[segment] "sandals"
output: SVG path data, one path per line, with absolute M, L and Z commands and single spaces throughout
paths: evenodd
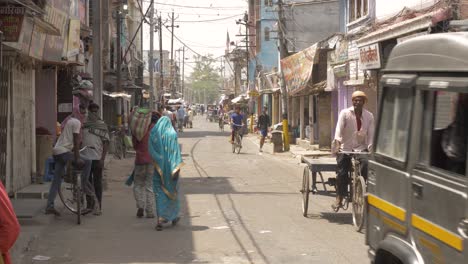
M 169 223 L 169 221 L 165 219 L 161 219 L 161 217 L 158 221 L 157 226 L 156 224 L 155 229 L 158 231 L 162 231 L 163 229 L 163 224 L 165 224 Z M 171 221 L 172 226 L 176 226 L 179 221 L 180 221 L 180 217 L 179 217 L 175 218 L 175 219 Z

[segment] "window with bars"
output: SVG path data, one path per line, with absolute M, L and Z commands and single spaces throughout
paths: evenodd
M 350 23 L 354 21 L 358 20 L 369 15 L 369 0 L 349 0 L 348 3 L 348 22 Z

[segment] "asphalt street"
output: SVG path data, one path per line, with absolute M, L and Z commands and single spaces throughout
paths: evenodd
M 86 215 L 79 226 L 75 224 L 75 216 L 62 209 L 62 217 L 46 216 L 52 218 L 23 257 L 21 263 L 42 263 L 46 264 L 79 263 L 229 263 L 235 264 L 250 263 L 369 263 L 363 234 L 356 232 L 352 225 L 351 211 L 336 213 L 331 211 L 332 196 L 312 195 L 308 218 L 302 216 L 300 192 L 303 167 L 288 154 L 272 155 L 268 146 L 265 153 L 258 153 L 258 138 L 252 135 L 244 138 L 241 154 L 233 154 L 229 142 L 229 132 L 220 132 L 217 125 L 197 116 L 193 129 L 187 129 L 179 136 L 185 165 L 182 171 L 181 186 L 182 218 L 178 226 L 165 228 L 161 233 L 154 229 L 155 219 L 137 219 L 132 189 L 123 184 L 132 169 L 133 159 L 114 160 L 107 165 L 108 190 L 104 193 L 103 216 Z M 42 261 L 32 261 L 38 254 L 51 259 Z

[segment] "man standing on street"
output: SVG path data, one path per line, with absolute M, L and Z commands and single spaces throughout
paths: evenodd
M 18 237 L 20 232 L 20 227 L 12 205 L 7 193 L 2 183 L 0 181 L 0 264 L 12 264 L 9 253 L 8 253 L 14 244 Z
M 99 110 L 99 104 L 91 103 L 88 108 L 88 116 L 83 128 L 83 146 L 89 147 L 82 152 L 82 156 L 86 159 L 91 160 L 92 162 L 91 172 L 89 180 L 94 187 L 96 196 L 99 203 L 98 205 L 94 205 L 94 199 L 87 195 L 87 205 L 88 209 L 94 209 L 94 215 L 101 215 L 102 209 L 102 194 L 103 190 L 102 185 L 102 176 L 104 164 L 110 139 L 107 125 L 100 117 L 98 112 Z
M 257 128 L 259 129 L 261 134 L 260 147 L 260 152 L 264 152 L 263 151 L 262 149 L 265 141 L 265 139 L 268 133 L 268 130 L 271 125 L 271 120 L 267 112 L 268 110 L 267 106 L 264 106 L 263 112 L 262 113 L 259 117 Z
M 90 161 L 87 167 L 85 163 L 80 157 L 80 141 L 81 123 L 79 119 L 78 119 L 80 115 L 86 115 L 86 106 L 80 103 L 79 108 L 79 112 L 74 112 L 66 122 L 60 136 L 57 141 L 55 146 L 53 149 L 53 154 L 55 165 L 55 171 L 51 186 L 50 187 L 45 213 L 60 216 L 60 214 L 54 207 L 55 198 L 61 186 L 62 179 L 65 173 L 65 169 L 68 162 L 73 160 L 75 165 L 79 168 L 85 167 L 83 173 L 85 179 L 86 172 L 88 176 L 91 168 L 91 163 Z
M 371 151 L 374 134 L 374 115 L 364 108 L 367 98 L 366 94 L 361 91 L 355 91 L 352 95 L 352 100 L 353 106 L 349 108 L 342 110 L 339 116 L 335 134 L 335 138 L 332 147 L 334 153 L 337 154 L 337 195 L 336 200 L 332 207 L 335 211 L 341 207 L 343 199 L 347 194 L 348 174 L 351 168 L 351 156 L 347 154 L 339 153 L 340 151 L 351 152 L 367 152 Z M 367 168 L 368 162 L 366 157 L 360 157 L 361 167 L 361 175 L 367 179 Z
M 154 204 L 155 200 L 153 188 L 153 168 L 152 159 L 149 153 L 149 137 L 152 129 L 160 117 L 158 113 L 153 113 L 151 117 L 151 123 L 143 138 L 139 141 L 133 134 L 132 139 L 134 148 L 136 152 L 134 175 L 134 195 L 137 206 L 137 212 L 136 216 L 139 218 L 143 217 L 146 211 L 146 218 L 154 218 Z

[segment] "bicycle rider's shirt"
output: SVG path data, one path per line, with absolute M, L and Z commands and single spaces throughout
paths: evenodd
M 71 117 L 66 123 L 59 138 L 58 139 L 53 150 L 53 155 L 58 155 L 73 151 L 74 142 L 73 141 L 73 134 L 80 134 L 81 126 L 81 122 L 77 119 L 73 117 Z
M 243 116 L 244 115 L 235 113 L 231 115 L 231 118 L 234 124 L 238 126 L 242 126 Z
M 338 121 L 335 133 L 335 140 L 339 140 L 342 144 L 341 149 L 343 151 L 358 151 L 371 150 L 374 134 L 374 119 L 373 114 L 365 109 L 362 110 L 362 115 L 360 121 L 360 128 L 358 131 L 358 122 L 354 111 L 354 107 L 350 107 L 341 111 L 339 115 Z

